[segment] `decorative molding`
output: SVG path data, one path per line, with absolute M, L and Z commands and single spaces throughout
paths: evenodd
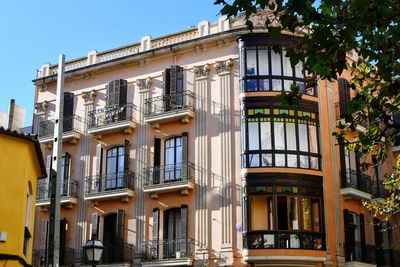
M 36 111 L 36 114 L 42 114 L 46 112 L 48 107 L 48 101 L 44 101 L 44 102 L 35 103 L 34 107 Z
M 200 45 L 196 45 L 194 48 L 196 53 L 205 52 L 207 51 L 207 46 L 206 44 L 202 44 Z
M 141 58 L 138 62 L 139 67 L 143 67 L 149 65 L 150 60 L 149 57 L 145 57 L 147 58 L 142 59 Z
M 221 40 L 223 39 L 217 41 L 217 47 L 220 48 L 227 47 L 229 45 L 229 41 L 230 40 L 226 39 Z
M 92 103 L 95 99 L 97 94 L 95 90 L 91 90 L 93 91 L 87 91 L 82 93 L 82 97 L 84 100 L 85 104 L 87 104 Z
M 204 79 L 208 77 L 208 74 L 210 70 L 210 68 L 209 64 L 206 64 L 202 66 L 197 66 L 193 67 L 193 71 L 196 79 Z
M 142 90 L 149 89 L 152 83 L 152 78 L 150 77 L 143 79 L 138 79 L 136 80 L 136 84 L 140 90 Z
M 233 60 L 231 59 L 229 59 L 225 61 L 219 61 L 214 64 L 214 66 L 218 75 L 222 75 L 225 74 L 230 73 L 231 70 L 233 65 Z

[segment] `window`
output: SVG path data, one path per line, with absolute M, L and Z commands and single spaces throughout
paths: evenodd
M 286 167 L 303 168 L 319 170 L 320 166 L 318 123 L 317 112 L 296 110 L 291 108 L 247 108 L 242 113 L 242 124 L 241 128 L 242 132 L 242 165 L 244 168 L 251 167 Z
M 165 181 L 179 180 L 181 179 L 182 163 L 182 137 L 175 137 L 169 139 L 165 141 Z
M 111 123 L 117 121 L 125 120 L 127 116 L 127 81 L 122 79 L 118 79 L 120 80 L 115 80 L 110 82 L 107 86 L 106 95 L 106 102 L 105 115 L 104 113 L 105 119 L 105 123 Z
M 71 158 L 69 153 L 65 153 L 61 160 L 61 180 L 60 187 L 61 191 L 60 192 L 61 196 L 66 196 L 68 193 L 68 184 L 70 176 L 70 164 Z
M 305 91 L 304 85 L 303 62 L 298 62 L 293 68 L 291 64 L 288 56 L 287 58 L 285 48 L 277 51 L 268 46 L 251 46 L 243 47 L 242 45 L 241 61 L 243 62 L 242 67 L 245 71 L 241 71 L 242 87 L 242 92 L 269 91 L 289 91 L 292 84 L 298 85 L 300 87 L 300 91 L 307 94 L 314 95 L 315 90 L 311 90 Z
M 169 111 L 184 106 L 183 83 L 183 68 L 176 65 L 174 65 L 169 68 L 165 69 L 163 73 L 163 77 L 164 99 L 163 97 L 164 107 L 165 111 Z
M 106 169 L 107 176 L 106 183 L 106 189 L 111 189 L 118 188 L 123 186 L 124 158 L 124 147 L 122 146 L 117 146 L 119 147 L 114 147 L 107 150 Z
M 363 261 L 364 257 L 363 256 L 363 252 L 366 248 L 365 237 L 364 214 L 359 214 L 349 211 L 345 208 L 344 213 L 345 240 L 346 246 L 346 261 Z

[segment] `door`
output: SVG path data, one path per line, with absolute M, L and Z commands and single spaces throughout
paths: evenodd
M 116 244 L 117 238 L 116 234 L 117 222 L 117 215 L 118 214 L 114 213 L 108 215 L 104 217 L 103 238 L 104 251 L 103 252 L 103 263 L 109 263 L 113 262 L 113 256 L 115 253 Z
M 169 182 L 181 180 L 182 176 L 182 137 L 173 137 L 165 141 L 165 162 L 164 181 Z
M 107 150 L 106 173 L 107 173 L 106 178 L 106 190 L 116 189 L 118 188 L 122 188 L 124 184 L 124 175 L 125 165 L 124 167 L 125 159 L 125 150 L 124 146 L 117 146 L 119 147 L 114 147 Z

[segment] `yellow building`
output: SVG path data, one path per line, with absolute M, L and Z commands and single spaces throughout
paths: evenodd
M 46 171 L 39 143 L 35 137 L 12 131 L 0 127 L 0 229 L 0 267 L 19 266 L 30 266 L 32 261 L 32 251 L 35 209 L 36 189 L 37 179 L 46 177 Z

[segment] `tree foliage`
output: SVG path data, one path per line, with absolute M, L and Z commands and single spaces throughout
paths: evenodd
M 300 61 L 304 62 L 304 69 L 309 73 L 315 73 L 319 79 L 333 80 L 338 78 L 344 70 L 350 71 L 353 77 L 350 83 L 351 89 L 355 91 L 355 96 L 347 105 L 348 114 L 345 119 L 345 123 L 337 122 L 338 130 L 336 137 L 360 155 L 375 154 L 381 163 L 385 160 L 388 150 L 394 145 L 395 139 L 400 137 L 399 125 L 393 122 L 393 115 L 399 112 L 400 100 L 400 1 L 392 0 L 277 0 L 270 1 L 262 0 L 236 0 L 230 1 L 216 0 L 214 4 L 222 5 L 221 14 L 229 17 L 244 16 L 247 25 L 250 30 L 255 29 L 250 17 L 261 9 L 270 9 L 274 19 L 267 19 L 264 26 L 272 36 L 280 35 L 283 31 L 299 34 L 306 32 L 296 46 L 288 49 L 287 53 L 293 65 Z M 378 205 L 366 205 L 376 213 L 389 215 L 396 213 L 400 208 L 400 198 L 396 195 L 400 187 L 400 168 L 398 164 L 394 171 L 386 176 L 385 185 L 391 194 L 384 204 Z M 364 132 L 356 132 L 356 126 L 364 123 L 367 117 L 368 123 Z M 294 90 L 286 99 L 298 96 L 298 91 Z M 350 61 L 346 55 L 356 54 L 358 58 Z M 348 135 L 349 130 L 356 135 Z

